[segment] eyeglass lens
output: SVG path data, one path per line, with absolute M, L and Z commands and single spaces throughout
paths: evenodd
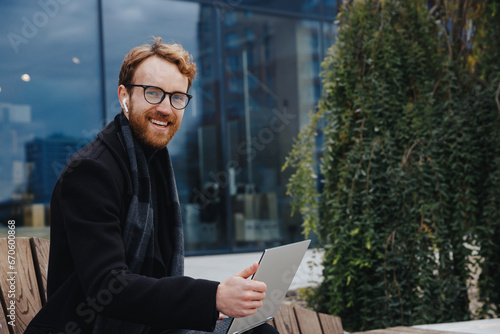
M 160 103 L 163 99 L 164 93 L 162 90 L 156 87 L 149 87 L 145 89 L 145 97 L 148 102 L 154 104 Z M 186 107 L 189 100 L 187 95 L 182 93 L 176 93 L 169 95 L 170 102 L 173 107 L 177 109 L 182 109 Z

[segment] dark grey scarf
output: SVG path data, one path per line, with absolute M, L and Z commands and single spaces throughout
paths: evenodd
M 130 164 L 133 193 L 122 236 L 124 241 L 126 252 L 126 259 L 129 270 L 134 273 L 149 276 L 153 273 L 154 243 L 153 195 L 152 197 L 148 163 L 144 151 L 133 135 L 127 119 L 122 113 L 115 118 L 118 128 L 118 136 L 128 155 Z M 166 184 L 158 184 L 157 187 L 166 187 L 170 203 L 158 204 L 158 209 L 167 210 L 166 215 L 169 219 L 168 223 L 173 225 L 172 231 L 173 235 L 173 256 L 169 270 L 171 276 L 182 276 L 184 269 L 184 251 L 182 221 L 180 207 L 172 164 L 167 150 L 161 150 L 156 154 L 165 154 L 166 165 L 164 167 Z M 149 332 L 149 326 L 108 318 L 99 315 L 96 320 L 93 334 L 144 334 Z M 159 181 L 164 178 L 155 178 Z

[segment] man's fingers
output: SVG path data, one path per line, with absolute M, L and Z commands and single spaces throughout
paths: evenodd
M 252 290 L 256 292 L 264 293 L 266 291 L 267 287 L 265 283 L 264 282 L 256 281 L 252 281 Z M 265 297 L 265 294 L 264 295 Z
M 259 301 L 264 300 L 266 295 L 264 291 L 258 291 L 254 289 L 250 290 L 252 291 L 247 291 L 242 295 L 242 299 L 244 302 Z
M 238 308 L 233 317 L 242 317 L 254 314 L 256 313 L 258 308 L 262 307 L 263 302 L 261 301 L 254 301 L 250 303 L 247 303 L 243 306 Z

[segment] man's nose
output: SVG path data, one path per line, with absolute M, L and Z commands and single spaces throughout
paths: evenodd
M 159 112 L 166 114 L 170 114 L 173 112 L 172 107 L 170 101 L 170 95 L 167 94 L 162 102 L 156 105 L 156 110 Z

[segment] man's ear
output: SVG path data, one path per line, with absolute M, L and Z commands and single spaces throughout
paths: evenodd
M 129 116 L 129 113 L 127 101 L 129 101 L 129 95 L 127 90 L 125 86 L 124 85 L 120 85 L 118 88 L 118 92 L 117 93 L 121 107 L 122 107 L 122 111 L 127 118 L 128 120 Z

